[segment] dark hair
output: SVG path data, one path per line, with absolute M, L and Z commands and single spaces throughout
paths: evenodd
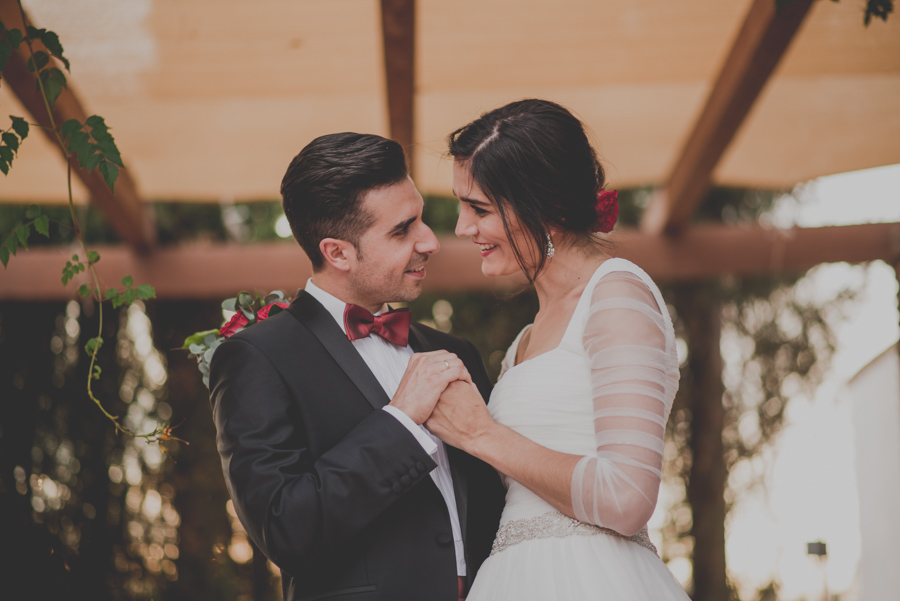
M 548 236 L 551 225 L 590 242 L 601 243 L 593 233 L 597 192 L 605 186 L 605 174 L 587 137 L 583 124 L 565 108 L 553 102 L 535 99 L 527 99 L 508 104 L 484 114 L 474 121 L 451 133 L 449 137 L 449 153 L 455 160 L 466 164 L 474 180 L 497 209 L 519 265 L 531 283 L 545 266 Z M 534 257 L 535 265 L 531 272 L 527 269 L 522 249 L 518 248 L 510 232 L 507 212 L 511 208 L 523 229 L 533 240 L 539 256 Z
M 345 132 L 320 136 L 308 144 L 293 159 L 286 172 L 281 185 L 283 208 L 295 238 L 311 260 L 313 270 L 318 272 L 324 265 L 324 259 L 318 246 L 323 238 L 334 238 L 350 242 L 359 251 L 359 239 L 374 222 L 374 216 L 362 208 L 361 202 L 366 193 L 372 190 L 399 183 L 408 176 L 403 148 L 396 142 L 376 135 Z

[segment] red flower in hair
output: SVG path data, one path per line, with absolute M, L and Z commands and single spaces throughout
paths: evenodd
M 228 338 L 240 330 L 250 322 L 242 312 L 238 311 L 219 331 L 219 335 L 225 338 Z
M 617 220 L 619 210 L 616 190 L 602 190 L 597 193 L 597 201 L 595 206 L 596 218 L 593 229 L 594 232 L 608 233 L 612 231 Z

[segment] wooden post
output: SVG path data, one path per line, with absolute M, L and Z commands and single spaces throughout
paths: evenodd
M 410 174 L 414 176 L 413 167 L 415 67 L 415 0 L 381 0 L 383 46 L 385 69 L 387 102 L 390 128 L 390 137 L 402 145 L 406 153 Z
M 724 386 L 722 375 L 723 363 L 720 348 L 722 305 L 716 283 L 686 283 L 673 298 L 685 330 L 689 347 L 688 370 L 685 385 L 689 391 L 691 464 L 686 491 L 692 514 L 691 534 L 693 538 L 692 564 L 694 588 L 692 598 L 696 601 L 723 601 L 729 598 L 725 551 L 725 519 L 727 511 L 724 495 L 728 473 L 724 456 L 723 432 L 726 412 L 723 404 Z

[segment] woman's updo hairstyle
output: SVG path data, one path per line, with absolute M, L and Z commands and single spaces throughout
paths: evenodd
M 598 192 L 605 186 L 605 174 L 587 137 L 582 123 L 565 108 L 553 102 L 536 99 L 527 99 L 511 103 L 486 113 L 449 135 L 449 153 L 455 161 L 466 164 L 474 180 L 497 209 L 518 262 L 531 284 L 546 264 L 550 227 L 576 236 L 586 241 L 599 242 L 592 231 L 597 217 L 595 210 Z M 533 248 L 541 251 L 530 261 L 534 271 L 527 269 L 522 249 L 517 247 L 510 232 L 507 212 L 510 208 L 534 243 Z M 457 194 L 464 195 L 465 191 L 457 189 Z

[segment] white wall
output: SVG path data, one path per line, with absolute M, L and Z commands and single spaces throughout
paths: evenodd
M 860 571 L 861 600 L 866 601 L 877 601 L 900 598 L 900 358 L 897 344 L 887 350 L 860 371 L 848 384 L 849 399 L 853 405 L 853 426 L 855 438 L 855 464 L 858 487 L 862 553 Z

